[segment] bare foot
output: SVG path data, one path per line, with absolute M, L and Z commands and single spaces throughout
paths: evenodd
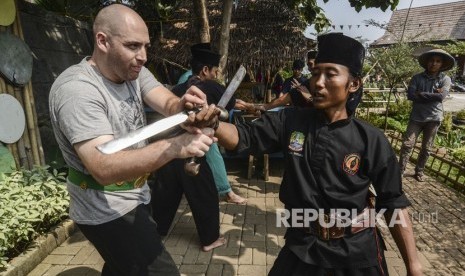
M 228 203 L 232 203 L 240 205 L 243 205 L 247 203 L 247 199 L 244 198 L 236 194 L 232 191 L 230 191 L 227 195 L 227 201 Z
M 219 237 L 216 241 L 211 244 L 206 246 L 202 246 L 202 251 L 206 252 L 210 251 L 215 248 L 219 247 L 227 243 L 227 239 L 223 237 Z

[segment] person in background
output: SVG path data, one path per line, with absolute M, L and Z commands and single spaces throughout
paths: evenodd
M 373 126 L 351 115 L 348 108 L 355 96 L 362 93 L 362 68 L 365 50 L 361 43 L 340 33 L 329 33 L 318 37 L 318 52 L 310 81 L 310 88 L 313 98 L 313 108 L 290 107 L 277 112 L 267 113 L 254 121 L 234 125 L 218 121 L 216 107 L 205 108 L 196 115 L 196 124 L 212 126 L 219 143 L 229 150 L 239 152 L 245 151 L 255 154 L 283 151 L 285 168 L 279 196 L 284 205 L 283 214 L 277 216 L 278 224 L 287 228 L 284 244 L 268 276 L 327 275 L 388 275 L 381 234 L 375 226 L 375 210 L 384 214 L 390 231 L 400 251 L 406 267 L 407 275 L 414 276 L 422 275 L 422 270 L 416 249 L 412 226 L 407 209 L 410 203 L 403 191 L 399 165 L 394 151 L 383 133 Z M 343 212 L 348 215 L 347 219 L 342 219 Z
M 49 97 L 50 116 L 55 136 L 69 169 L 66 185 L 70 196 L 69 216 L 77 225 L 87 239 L 92 243 L 104 260 L 102 276 L 115 275 L 179 275 L 177 266 L 165 248 L 157 231 L 157 226 L 151 215 L 150 203 L 150 191 L 146 180 L 150 172 L 157 170 L 172 159 L 204 156 L 214 141 L 212 129 L 187 128 L 189 132 L 167 139 L 161 139 L 150 144 L 143 141 L 126 150 L 106 155 L 97 150 L 97 146 L 143 127 L 146 121 L 143 103 L 166 116 L 180 112 L 186 108 L 206 105 L 206 95 L 194 86 L 180 99 L 159 83 L 144 65 L 147 60 L 147 49 L 150 44 L 148 28 L 142 18 L 132 9 L 120 4 L 113 4 L 98 11 L 93 25 L 94 49 L 91 57 L 85 57 L 79 64 L 71 66 L 58 76 L 52 86 Z
M 220 235 L 219 218 L 219 202 L 218 193 L 212 168 L 207 161 L 207 157 L 196 159 L 200 166 L 198 175 L 188 175 L 184 170 L 185 160 L 173 160 L 157 171 L 152 191 L 152 198 L 153 218 L 158 224 L 158 230 L 161 235 L 167 235 L 174 218 L 183 194 L 185 195 L 192 213 L 200 240 L 202 250 L 206 252 L 223 245 L 226 243 L 226 239 Z M 216 78 L 219 63 L 221 56 L 211 50 L 209 43 L 202 43 L 191 46 L 192 59 L 191 63 L 193 75 L 185 82 L 174 87 L 172 92 L 181 97 L 194 85 L 202 90 L 209 91 L 207 95 L 207 102 L 217 102 L 221 96 L 223 87 L 218 83 L 214 81 L 203 81 Z M 236 99 L 232 98 L 227 107 L 232 108 Z M 210 150 L 214 149 L 218 150 L 217 146 L 213 144 Z M 212 92 L 215 93 L 215 98 L 209 96 Z
M 283 87 L 284 80 L 281 74 L 282 74 L 282 67 L 280 67 L 276 73 L 273 80 L 272 87 L 272 94 L 274 94 L 274 98 L 277 99 L 281 94 Z
M 424 168 L 429 157 L 431 148 L 440 125 L 443 118 L 443 100 L 448 96 L 451 85 L 451 79 L 443 72 L 453 68 L 455 61 L 453 57 L 445 51 L 440 49 L 433 49 L 420 55 L 418 59 L 419 63 L 425 70 L 424 72 L 417 74 L 411 79 L 407 92 L 407 97 L 413 104 L 407 129 L 404 135 L 403 141 L 400 153 L 399 161 L 402 173 L 404 173 L 412 150 L 420 133 L 423 133 L 421 149 L 419 153 L 415 168 L 414 178 L 419 182 L 424 181 Z
M 311 73 L 311 71 L 315 63 L 316 55 L 317 55 L 317 51 L 315 50 L 311 50 L 307 52 L 307 67 L 310 72 Z M 311 77 L 311 74 L 310 75 L 309 77 Z
M 308 79 L 302 75 L 302 70 L 304 66 L 303 62 L 300 60 L 295 60 L 293 64 L 293 76 L 285 80 L 283 86 L 282 92 L 278 98 L 276 98 L 270 102 L 264 104 L 259 107 L 261 111 L 265 111 L 279 107 L 284 106 L 290 105 L 302 107 L 310 107 L 312 102 L 311 95 L 308 89 Z
M 293 75 L 285 80 L 283 84 L 283 89 L 281 93 L 280 97 L 285 94 L 290 92 L 293 88 L 293 82 L 298 81 L 296 82 L 303 83 L 308 80 L 305 76 L 302 75 L 302 71 L 304 67 L 304 63 L 302 60 L 298 59 L 294 61 L 292 67 Z

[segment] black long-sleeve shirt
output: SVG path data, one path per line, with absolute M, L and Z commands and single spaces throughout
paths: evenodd
M 374 127 L 358 119 L 350 118 L 329 124 L 325 120 L 322 111 L 306 108 L 288 108 L 276 113 L 267 113 L 253 122 L 238 125 L 239 139 L 237 151 L 248 150 L 255 154 L 283 151 L 285 159 L 285 168 L 279 196 L 287 210 L 304 208 L 319 210 L 329 213 L 330 209 L 340 208 L 361 211 L 366 207 L 368 188 L 372 182 L 377 194 L 376 210 L 386 209 L 391 211 L 397 208 L 404 208 L 410 204 L 402 189 L 401 175 L 395 154 L 383 133 Z M 354 235 L 328 241 L 324 241 L 297 228 L 288 228 L 286 235 L 286 245 L 303 261 L 307 263 L 330 268 L 367 267 L 376 265 L 379 245 L 376 240 L 373 227 Z

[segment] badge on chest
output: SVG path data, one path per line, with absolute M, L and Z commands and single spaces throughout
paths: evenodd
M 344 171 L 348 174 L 351 175 L 355 175 L 358 171 L 360 167 L 361 158 L 359 154 L 357 153 L 353 153 L 345 156 L 342 166 Z

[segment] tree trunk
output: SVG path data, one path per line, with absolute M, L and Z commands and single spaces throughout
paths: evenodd
M 232 14 L 233 0 L 224 0 L 223 3 L 223 12 L 221 31 L 220 43 L 219 48 L 219 52 L 222 57 L 220 61 L 219 68 L 218 79 L 224 83 L 224 70 L 226 67 L 229 46 L 230 36 L 230 26 L 231 18 Z
M 386 132 L 387 128 L 387 121 L 389 113 L 389 109 L 390 103 L 391 94 L 393 93 L 393 86 L 391 86 L 389 91 L 388 98 L 386 106 L 385 116 L 384 127 L 384 132 Z
M 206 1 L 204 0 L 194 0 L 193 3 L 195 16 L 196 16 L 195 24 L 198 31 L 198 35 L 199 35 L 198 39 L 200 43 L 206 43 L 210 42 L 210 39 L 209 24 L 206 6 Z

